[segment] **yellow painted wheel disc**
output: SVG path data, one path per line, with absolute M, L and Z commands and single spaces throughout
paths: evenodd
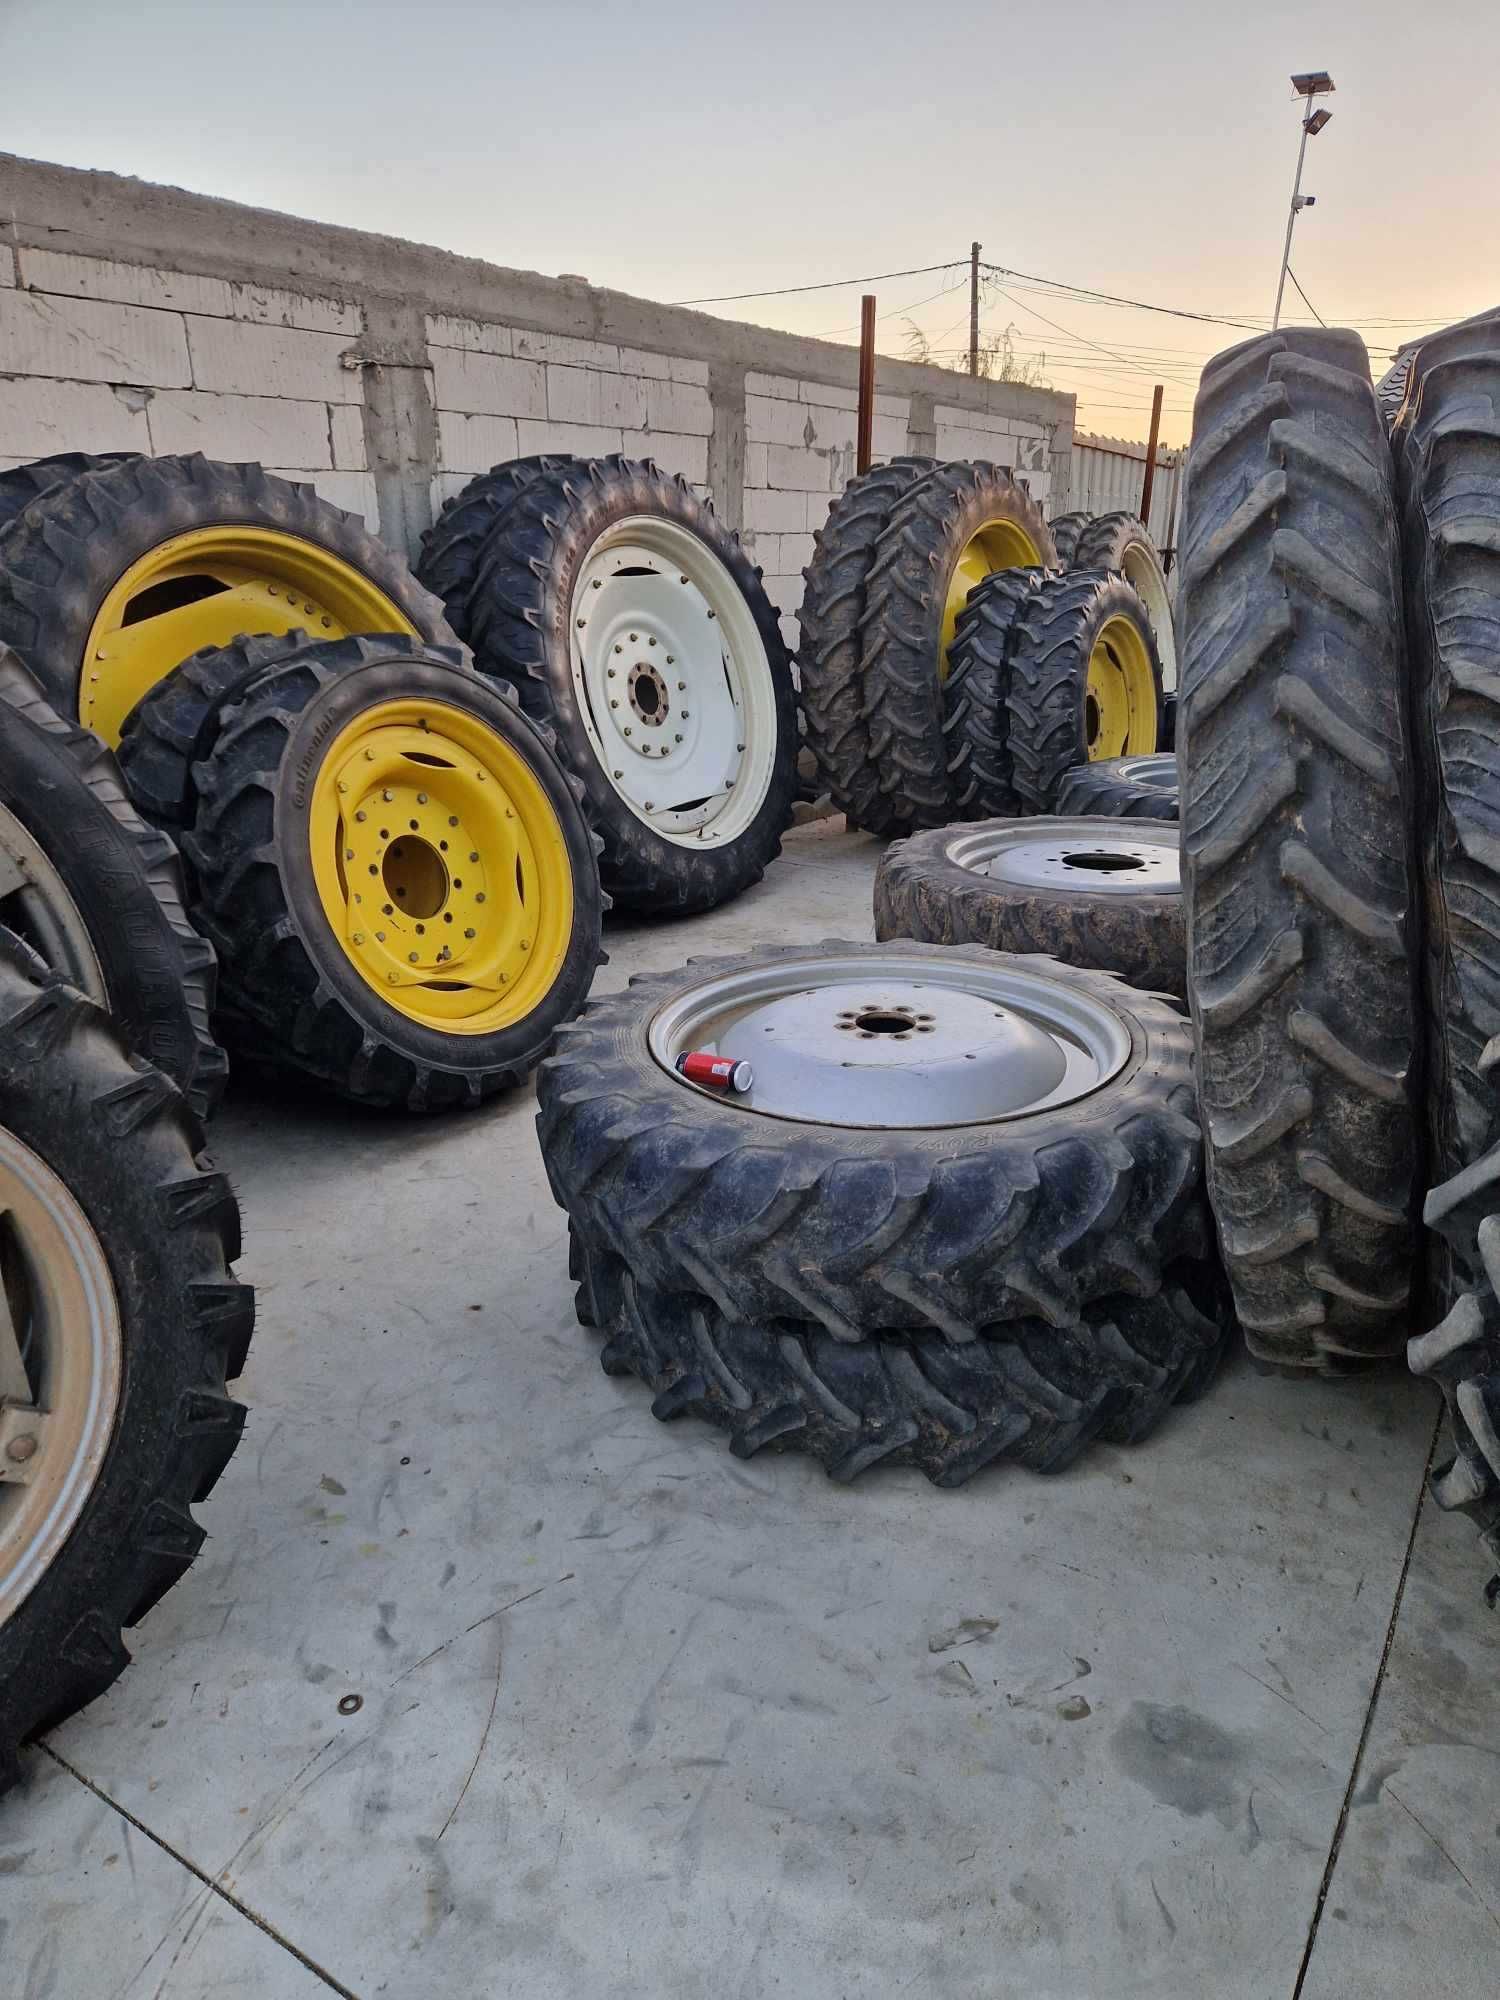
M 225 646 L 239 636 L 304 630 L 331 639 L 370 632 L 415 632 L 410 620 L 374 582 L 333 552 L 298 536 L 246 525 L 221 525 L 170 536 L 130 566 L 109 591 L 90 629 L 80 678 L 79 715 L 83 722 L 117 745 L 125 717 L 151 687 L 200 648 Z
M 1156 686 L 1149 647 L 1131 619 L 1116 615 L 1104 621 L 1090 653 L 1086 690 L 1085 734 L 1089 761 L 1154 753 L 1157 742 L 1158 710 Z
M 1014 521 L 998 519 L 984 524 L 967 542 L 950 575 L 944 606 L 939 659 L 939 679 L 946 680 L 949 669 L 949 653 L 957 622 L 971 591 L 988 575 L 996 571 L 1041 565 L 1043 558 L 1028 532 Z
M 530 1015 L 553 986 L 566 958 L 573 925 L 573 876 L 563 825 L 539 777 L 508 740 L 476 716 L 438 701 L 400 698 L 371 706 L 328 745 L 313 784 L 308 823 L 314 877 L 325 917 L 352 964 L 389 1005 L 421 1024 L 444 1033 L 478 1035 L 502 1029 Z

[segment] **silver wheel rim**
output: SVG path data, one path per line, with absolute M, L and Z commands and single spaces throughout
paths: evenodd
M 1025 889 L 1067 890 L 1102 896 L 1180 894 L 1180 837 L 1178 828 L 1160 823 L 1080 817 L 994 823 L 952 839 L 945 848 L 946 858 L 955 865 L 1009 886 Z
M 1167 751 L 1139 757 L 1128 757 L 1114 760 L 1110 767 L 1110 774 L 1140 789 L 1163 795 L 1175 795 L 1178 790 L 1178 768 L 1175 752 Z
M 594 751 L 610 783 L 635 817 L 672 843 L 691 848 L 726 845 L 749 828 L 766 800 L 776 765 L 777 710 L 768 654 L 747 600 L 718 556 L 698 536 L 673 521 L 645 515 L 626 518 L 606 530 L 590 549 L 575 586 L 570 621 L 573 681 Z
M 1127 1021 L 1079 983 L 997 955 L 992 966 L 942 953 L 889 953 L 851 949 L 807 953 L 713 976 L 659 1008 L 647 1031 L 654 1059 L 685 1089 L 719 1097 L 679 1074 L 678 1060 L 692 1051 L 750 1063 L 754 1087 L 719 1100 L 751 1115 L 862 1129 L 950 1128 L 1007 1122 L 1077 1101 L 1107 1083 L 1126 1063 L 1133 1043 Z
M 52 1169 L 14 1134 L 0 1128 L 0 1626 L 13 1616 L 53 1563 L 74 1527 L 100 1472 L 116 1422 L 122 1382 L 122 1337 L 118 1305 L 103 1249 L 80 1205 Z
M 1123 573 L 1139 594 L 1145 606 L 1156 641 L 1161 666 L 1164 693 L 1175 691 L 1177 684 L 1177 655 L 1172 605 L 1160 563 L 1153 550 L 1137 541 L 1126 546 L 1123 557 Z
M 0 923 L 20 936 L 50 968 L 103 1007 L 109 1004 L 102 968 L 83 917 L 50 858 L 23 823 L 6 807 L 0 804 Z

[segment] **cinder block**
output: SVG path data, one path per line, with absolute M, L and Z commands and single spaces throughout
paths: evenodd
M 764 444 L 746 443 L 745 454 L 744 485 L 747 495 L 751 489 L 762 488 L 768 486 L 768 447 Z
M 905 417 L 884 417 L 876 414 L 872 424 L 872 456 L 876 459 L 889 459 L 906 453 L 907 421 Z
M 833 493 L 823 494 L 803 495 L 807 512 L 807 530 L 814 533 L 823 527 L 836 498 Z
M 0 292 L 0 370 L 7 374 L 166 387 L 188 386 L 191 380 L 182 318 L 175 314 L 9 289 Z
M 426 315 L 426 337 L 430 346 L 460 349 L 509 357 L 512 353 L 512 332 L 508 326 L 442 315 Z
M 707 388 L 709 380 L 708 364 L 700 360 L 672 356 L 668 357 L 670 378 L 675 382 Z
M 940 429 L 945 423 L 957 428 L 964 428 L 974 432 L 1010 434 L 1009 419 L 1003 415 L 981 410 L 974 410 L 961 406 L 937 405 L 934 412 L 936 424 Z
M 320 497 L 345 511 L 361 517 L 373 533 L 379 530 L 378 507 L 374 474 L 330 470 L 311 473 L 294 469 L 267 467 L 278 476 L 297 484 L 312 485 Z
M 518 421 L 518 455 L 525 456 L 544 452 L 594 457 L 623 450 L 621 430 L 617 429 L 522 419 Z
M 772 444 L 767 446 L 766 483 L 775 488 L 815 492 L 832 490 L 829 456 L 806 448 Z
M 199 451 L 211 458 L 237 463 L 254 461 L 308 471 L 333 468 L 327 404 L 268 397 L 229 395 L 190 390 L 161 390 L 152 398 L 146 410 L 152 449 L 156 455 L 182 454 Z
M 857 432 L 857 413 L 852 410 L 827 406 L 803 405 L 804 418 L 810 418 L 813 435 L 811 442 L 815 448 L 826 449 L 854 448 Z
M 806 403 L 853 411 L 858 411 L 858 390 L 841 386 L 804 381 L 800 382 L 800 400 Z
M 434 518 L 440 513 L 445 503 L 463 491 L 470 482 L 471 475 L 463 472 L 443 472 L 434 476 L 431 485 L 431 495 Z
M 745 375 L 745 389 L 747 396 L 753 394 L 794 401 L 800 400 L 801 384 L 796 378 L 750 371 Z
M 667 356 L 642 350 L 623 347 L 619 350 L 621 370 L 626 373 L 663 381 L 670 378 L 670 362 Z
M 332 299 L 236 282 L 232 288 L 231 316 L 263 324 L 342 334 L 352 339 L 363 330 L 363 314 L 359 306 Z
M 646 384 L 641 378 L 549 363 L 547 367 L 547 413 L 550 419 L 574 423 L 639 428 L 646 423 Z
M 367 470 L 368 462 L 362 407 L 354 405 L 332 405 L 328 407 L 329 425 L 334 465 L 337 469 L 354 471 Z
M 463 473 L 466 478 L 519 456 L 515 418 L 464 414 L 451 411 L 439 411 L 438 421 L 441 462 L 446 471 Z
M 360 308 L 334 300 L 207 276 L 27 247 L 21 252 L 22 274 L 27 285 L 44 292 L 279 325 L 353 336 L 361 330 Z
M 746 491 L 744 497 L 744 526 L 747 532 L 802 533 L 808 525 L 808 511 L 810 503 L 815 504 L 816 497 L 804 493 L 762 489 Z
M 669 382 L 648 381 L 646 385 L 646 425 L 654 431 L 709 435 L 713 429 L 713 407 L 706 390 L 694 386 Z
M 774 575 L 768 572 L 763 579 L 763 584 L 773 603 L 782 614 L 794 613 L 800 608 L 805 588 L 805 581 L 801 574 Z
M 903 396 L 886 394 L 877 392 L 874 401 L 874 413 L 877 421 L 882 417 L 898 417 L 904 425 L 909 421 L 910 399 Z
M 143 398 L 133 396 L 134 409 L 107 385 L 0 375 L 0 445 L 20 462 L 63 451 L 151 451 L 151 443 Z
M 195 388 L 239 394 L 277 396 L 341 403 L 362 400 L 361 370 L 344 366 L 341 359 L 351 344 L 344 336 L 190 315 L 186 319 Z
M 813 442 L 814 414 L 808 406 L 779 399 L 747 395 L 745 399 L 745 433 L 747 440 L 788 445 L 804 445 Z
M 1047 440 L 1041 436 L 1019 437 L 1015 440 L 1015 462 L 1018 468 L 1023 468 L 1029 471 L 1042 471 L 1048 464 Z
M 781 536 L 763 531 L 743 531 L 742 541 L 747 553 L 755 564 L 764 571 L 775 573 L 780 569 L 779 554 Z
M 568 366 L 618 372 L 620 368 L 619 348 L 613 344 L 518 328 L 512 328 L 512 352 L 516 357 Z
M 810 533 L 783 535 L 780 539 L 779 561 L 776 568 L 779 574 L 799 573 L 812 561 L 815 551 L 814 539 Z
M 651 458 L 668 476 L 681 476 L 696 487 L 706 484 L 707 478 L 708 438 L 699 436 L 687 436 L 664 432 L 625 431 L 622 449 L 630 456 Z
M 546 383 L 544 366 L 536 362 L 441 348 L 432 350 L 435 398 L 439 409 L 530 418 L 546 417 Z

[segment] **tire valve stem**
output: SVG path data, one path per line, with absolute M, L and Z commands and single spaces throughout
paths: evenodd
M 689 1051 L 678 1057 L 675 1066 L 687 1081 L 715 1090 L 743 1094 L 752 1090 L 754 1080 L 753 1069 L 749 1062 L 701 1051 Z

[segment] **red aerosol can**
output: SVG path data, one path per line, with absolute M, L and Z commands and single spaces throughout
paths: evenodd
M 753 1069 L 749 1062 L 700 1051 L 690 1051 L 678 1057 L 675 1068 L 689 1081 L 707 1088 L 723 1092 L 747 1093 L 753 1087 Z

